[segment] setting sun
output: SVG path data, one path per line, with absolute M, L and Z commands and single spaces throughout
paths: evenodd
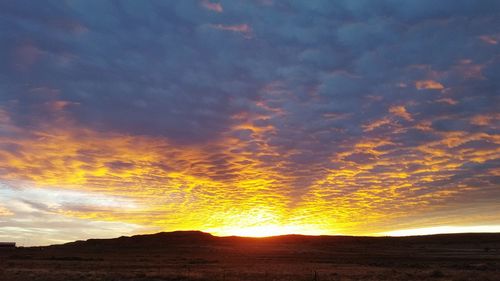
M 291 234 L 315 235 L 330 234 L 332 232 L 312 229 L 306 227 L 300 226 L 288 226 L 266 225 L 261 225 L 257 226 L 227 227 L 221 228 L 209 229 L 206 231 L 215 235 L 220 236 L 231 236 L 254 237 L 262 237 L 277 236 Z

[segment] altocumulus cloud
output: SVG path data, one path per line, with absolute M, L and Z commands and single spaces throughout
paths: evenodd
M 500 60 L 497 42 L 500 35 L 500 2 L 492 0 L 394 1 L 343 0 L 328 1 L 13 1 L 0 3 L 0 41 L 0 124 L 0 179 L 12 186 L 23 185 L 60 192 L 69 190 L 106 196 L 125 195 L 137 202 L 137 210 L 59 205 L 57 214 L 69 220 L 113 221 L 166 229 L 211 229 L 253 226 L 257 224 L 307 226 L 304 232 L 365 234 L 425 226 L 443 223 L 500 224 L 494 208 L 499 199 L 499 86 Z M 1 201 L 0 218 L 11 218 L 3 226 L 28 215 Z M 27 192 L 8 189 L 28 202 L 49 205 L 58 200 L 49 197 L 42 203 Z M 55 209 L 34 208 L 43 215 Z

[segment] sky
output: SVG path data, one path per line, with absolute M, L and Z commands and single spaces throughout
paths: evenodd
M 262 0 L 102 1 L 98 0 L 36 1 L 0 1 L 0 240 L 17 242 L 22 245 L 43 245 L 83 239 L 180 230 L 201 230 L 217 235 L 265 236 L 283 234 L 409 235 L 449 232 L 500 231 L 500 0 L 316 0 L 292 1 Z

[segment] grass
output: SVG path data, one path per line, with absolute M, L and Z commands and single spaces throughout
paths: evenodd
M 13 251 L 0 251 L 0 281 L 7 281 L 197 281 L 322 281 L 399 280 L 470 281 L 474 280 L 495 281 L 500 280 L 500 240 L 493 237 L 481 242 L 476 242 L 481 240 L 462 239 L 452 243 L 435 242 L 431 239 L 414 239 L 391 241 L 381 239 L 366 243 L 357 239 L 340 241 L 334 240 L 285 240 L 230 240 L 206 242 L 187 241 L 184 245 L 175 241 L 158 239 L 158 244 L 128 248 L 120 244 L 98 244 L 95 240 L 90 248 L 85 243 L 58 247 L 17 249 Z

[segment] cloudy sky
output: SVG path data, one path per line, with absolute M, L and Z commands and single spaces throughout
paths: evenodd
M 371 235 L 428 233 L 454 231 L 500 231 L 500 2 L 496 0 L 315 0 L 293 1 L 264 0 L 102 1 L 93 0 L 27 1 L 0 1 L 0 240 L 12 240 L 25 245 L 53 244 L 78 239 L 194 229 L 221 235 L 266 235 L 290 233 Z

